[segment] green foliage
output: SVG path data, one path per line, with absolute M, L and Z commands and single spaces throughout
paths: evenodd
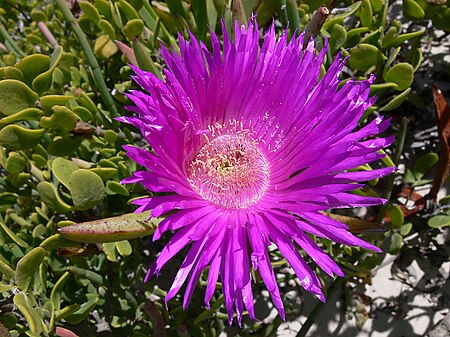
M 432 24 L 435 28 L 450 31 L 450 9 L 448 1 L 421 0 L 403 0 L 403 12 L 406 18 L 413 20 L 431 19 Z
M 132 129 L 113 120 L 119 115 L 129 114 L 123 107 L 130 103 L 123 93 L 134 88 L 129 62 L 162 77 L 163 64 L 158 50 L 162 45 L 178 51 L 177 32 L 188 39 L 189 30 L 209 47 L 212 40 L 208 27 L 220 35 L 222 19 L 231 34 L 233 17 L 245 22 L 255 12 L 258 24 L 265 29 L 275 20 L 278 34 L 289 24 L 291 32 L 304 29 L 319 6 L 327 4 L 332 12 L 315 38 L 318 45 L 329 39 L 329 50 L 323 66 L 324 73 L 338 52 L 349 58 L 342 80 L 353 78 L 365 79 L 372 73 L 377 77 L 370 91 L 379 98 L 364 118 L 372 118 L 373 111 L 396 113 L 409 98 L 415 75 L 422 61 L 421 41 L 424 31 L 413 25 L 408 27 L 387 15 L 389 2 L 380 0 L 344 1 L 345 7 L 331 8 L 337 2 L 311 1 L 236 1 L 212 0 L 177 0 L 157 1 L 126 0 L 69 2 L 59 1 L 6 1 L 0 5 L 0 161 L 2 171 L 0 182 L 0 299 L 15 303 L 13 315 L 0 307 L 0 324 L 9 328 L 11 336 L 53 335 L 57 326 L 76 330 L 80 336 L 96 336 L 96 322 L 91 314 L 95 310 L 113 336 L 177 335 L 177 331 L 187 331 L 194 336 L 219 336 L 227 319 L 222 307 L 223 297 L 219 294 L 213 297 L 210 312 L 201 304 L 200 293 L 204 291 L 207 273 L 202 275 L 190 311 L 182 311 L 180 297 L 171 301 L 169 313 L 163 308 L 162 300 L 168 287 L 167 282 L 153 280 L 143 285 L 144 271 L 160 249 L 149 241 L 136 238 L 153 233 L 159 218 L 146 225 L 139 216 L 118 217 L 98 222 L 92 219 L 113 217 L 134 211 L 129 201 L 146 193 L 139 185 L 121 185 L 120 181 L 137 169 L 136 164 L 125 156 L 122 146 L 126 144 L 147 145 Z M 356 283 L 365 279 L 379 259 L 358 250 L 325 242 L 324 248 L 335 256 L 346 272 L 346 281 Z M 416 20 L 431 19 L 436 28 L 449 30 L 450 17 L 448 3 L 430 3 L 424 0 L 403 0 L 405 18 Z M 400 253 L 405 239 L 414 228 L 412 222 L 405 222 L 404 210 L 392 203 L 386 208 L 391 226 L 386 233 L 387 250 L 392 254 Z M 431 180 L 426 177 L 439 160 L 438 155 L 433 152 L 424 155 L 406 169 L 402 182 L 418 187 Z M 278 325 L 244 322 L 243 335 L 273 335 Z M 377 178 L 357 194 L 378 196 L 382 188 L 393 190 L 393 184 Z M 428 225 L 436 230 L 450 225 L 449 214 L 442 212 L 429 219 Z M 281 283 L 288 284 L 294 277 L 279 270 L 286 262 L 273 253 Z M 287 305 L 288 317 L 298 314 L 298 309 Z M 84 226 L 69 229 L 66 225 L 85 221 Z M 388 156 L 384 163 L 395 165 Z

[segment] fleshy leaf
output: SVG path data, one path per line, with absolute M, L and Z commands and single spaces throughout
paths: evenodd
M 158 218 L 153 218 L 149 220 L 150 212 L 136 214 L 132 213 L 110 218 L 97 220 L 83 223 L 66 226 L 59 229 L 59 233 L 65 238 L 73 241 L 91 243 L 101 243 L 121 241 L 153 234 L 157 226 L 162 219 Z
M 91 208 L 97 205 L 104 199 L 105 195 L 105 187 L 100 177 L 94 173 L 88 170 L 82 169 L 73 172 L 70 178 L 69 184 L 69 188 L 74 204 L 75 208 L 79 210 L 86 210 Z
M 65 213 L 71 211 L 72 207 L 64 202 L 60 197 L 55 187 L 51 183 L 47 182 L 42 182 L 37 185 L 37 190 L 43 202 L 49 207 L 55 211 L 61 213 Z
M 34 106 L 37 99 L 38 99 L 38 95 L 22 82 L 17 80 L 13 80 L 9 79 L 0 81 L 0 112 L 7 115 L 11 115 L 23 110 Z
M 28 129 L 15 124 L 7 125 L 7 126 L 0 130 L 0 145 L 8 149 L 13 150 L 19 150 L 32 148 L 40 142 L 43 137 L 45 133 L 45 129 Z
M 38 270 L 40 265 L 43 261 L 46 254 L 44 249 L 40 247 L 36 247 L 19 260 L 16 267 L 15 276 L 15 281 L 18 287 L 22 290 L 27 291 L 32 279 L 34 275 Z
M 73 172 L 77 170 L 78 166 L 74 163 L 73 162 L 63 158 L 59 157 L 53 161 L 52 166 L 52 171 L 55 176 L 62 184 L 68 188 L 70 187 L 70 178 Z
M 388 70 L 384 76 L 385 82 L 392 82 L 397 84 L 396 90 L 402 91 L 410 87 L 414 79 L 414 70 L 411 64 L 403 62 L 397 64 Z

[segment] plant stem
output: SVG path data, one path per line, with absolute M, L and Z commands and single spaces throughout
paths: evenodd
M 113 99 L 106 84 L 102 73 L 96 58 L 83 31 L 81 29 L 69 8 L 67 6 L 65 0 L 56 0 L 57 4 L 63 13 L 67 21 L 71 24 L 72 28 L 78 39 L 86 57 L 88 63 L 92 70 L 98 89 L 103 100 L 106 106 L 110 113 L 111 117 L 118 117 L 119 115 Z M 118 124 L 114 121 L 112 121 L 113 126 Z
M 292 36 L 295 33 L 299 34 L 300 30 L 300 20 L 298 10 L 297 2 L 294 0 L 287 0 L 286 3 L 286 10 L 288 21 L 289 30 Z
M 327 7 L 322 6 L 318 8 L 311 19 L 305 27 L 304 32 L 305 30 L 304 41 L 304 49 L 307 46 L 311 37 L 315 38 L 317 36 L 321 29 L 330 12 L 329 11 Z
M 152 7 L 148 1 L 143 1 L 143 7 L 138 11 L 141 17 L 149 28 L 154 30 L 155 35 L 154 36 L 155 42 L 158 37 L 159 33 L 159 28 L 161 31 L 163 36 L 167 38 L 170 43 L 171 47 L 177 52 L 179 52 L 179 47 L 175 39 L 162 22 L 159 23 L 159 27 L 157 30 L 158 24 L 158 20 L 160 20 L 158 16 L 154 11 Z M 151 25 L 153 21 L 156 25 Z M 158 35 L 157 33 L 158 30 Z
M 10 50 L 14 52 L 17 54 L 21 57 L 26 57 L 27 55 L 18 47 L 16 43 L 9 34 L 8 32 L 1 22 L 0 23 L 0 34 L 3 38 L 5 42 L 5 44 L 10 46 L 14 50 Z
M 403 150 L 406 137 L 407 127 L 408 121 L 406 117 L 403 117 L 401 122 L 397 140 L 396 145 L 395 151 L 392 157 L 392 159 L 395 165 L 398 166 Z M 394 184 L 395 174 L 392 174 L 386 178 L 386 187 L 383 196 L 385 199 L 389 200 L 391 196 Z M 381 206 L 376 220 L 377 223 L 381 223 L 384 217 L 384 215 L 388 206 L 386 205 Z
M 59 45 L 59 44 L 53 35 L 44 22 L 40 21 L 39 23 L 38 21 L 38 26 L 42 33 L 46 38 L 50 44 L 51 44 L 54 49 L 58 47 Z
M 325 307 L 326 303 L 319 301 L 308 316 L 307 319 L 302 326 L 299 332 L 297 333 L 296 337 L 305 337 L 311 327 L 315 322 L 315 321 Z M 336 291 L 340 286 L 344 279 L 344 278 L 337 277 L 332 283 L 328 289 L 328 294 L 327 296 L 329 301 L 331 299 Z

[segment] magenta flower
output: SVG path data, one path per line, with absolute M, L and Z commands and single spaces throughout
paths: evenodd
M 275 244 L 294 270 L 306 290 L 325 301 L 318 278 L 299 252 L 300 247 L 326 274 L 343 276 L 343 272 L 335 262 L 318 247 L 309 234 L 351 246 L 356 246 L 375 251 L 380 249 L 350 234 L 346 225 L 331 219 L 320 212 L 332 208 L 362 207 L 385 203 L 383 199 L 356 195 L 349 192 L 365 185 L 358 183 L 393 173 L 393 167 L 367 171 L 347 171 L 382 158 L 378 151 L 392 143 L 393 137 L 364 140 L 385 130 L 390 121 L 377 118 L 358 130 L 357 124 L 364 111 L 374 103 L 375 98 L 369 98 L 369 88 L 374 78 L 363 81 L 348 81 L 338 90 L 338 76 L 345 64 L 340 54 L 320 81 L 318 76 L 328 47 L 315 51 L 313 39 L 302 52 L 303 34 L 289 42 L 286 33 L 276 39 L 273 26 L 265 35 L 260 47 L 258 25 L 250 23 L 248 28 L 235 26 L 235 37 L 232 42 L 223 28 L 223 49 L 216 35 L 212 33 L 212 53 L 192 35 L 189 42 L 180 37 L 180 55 L 163 49 L 161 53 L 167 65 L 164 81 L 150 73 L 134 67 L 134 80 L 147 92 L 133 91 L 127 96 L 136 104 L 128 110 L 137 113 L 137 117 L 122 117 L 121 121 L 132 124 L 140 130 L 151 147 L 150 151 L 126 145 L 128 156 L 149 170 L 136 172 L 123 183 L 139 183 L 151 191 L 166 194 L 137 200 L 138 212 L 152 210 L 151 215 L 157 217 L 172 212 L 160 224 L 152 238 L 157 241 L 167 229 L 175 233 L 149 270 L 145 280 L 158 273 L 165 264 L 184 247 L 190 245 L 190 249 L 181 266 L 165 299 L 166 303 L 186 284 L 183 307 L 187 308 L 202 271 L 209 266 L 205 302 L 208 307 L 220 276 L 226 309 L 231 323 L 235 311 L 240 325 L 244 309 L 255 319 L 250 268 L 258 270 L 280 315 L 285 316 L 283 305 L 268 252 L 268 246 Z

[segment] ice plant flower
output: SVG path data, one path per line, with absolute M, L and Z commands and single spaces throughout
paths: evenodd
M 192 35 L 189 42 L 179 37 L 180 55 L 163 48 L 161 52 L 167 66 L 163 80 L 150 73 L 134 67 L 134 79 L 145 91 L 132 91 L 127 95 L 135 104 L 127 108 L 138 116 L 120 118 L 137 127 L 151 147 L 151 151 L 132 146 L 125 147 L 129 157 L 148 170 L 133 173 L 124 183 L 139 183 L 157 195 L 136 200 L 137 212 L 149 210 L 154 218 L 171 212 L 160 224 L 152 239 L 157 240 L 168 230 L 174 233 L 148 272 L 146 280 L 158 273 L 169 260 L 186 246 L 190 248 L 165 299 L 166 303 L 186 284 L 183 307 L 187 307 L 203 270 L 209 266 L 205 302 L 208 307 L 220 276 L 225 305 L 231 323 L 235 312 L 240 324 L 244 309 L 254 319 L 254 305 L 251 280 L 251 268 L 258 270 L 280 315 L 285 316 L 281 297 L 268 252 L 268 246 L 275 244 L 292 267 L 306 290 L 325 300 L 319 280 L 300 252 L 300 247 L 326 274 L 343 276 L 342 269 L 310 238 L 309 234 L 351 246 L 356 246 L 375 251 L 380 249 L 350 234 L 346 225 L 331 219 L 320 212 L 332 208 L 362 207 L 385 203 L 383 199 L 356 195 L 349 192 L 363 186 L 362 182 L 392 173 L 394 168 L 384 168 L 367 171 L 348 171 L 381 158 L 380 150 L 392 142 L 393 138 L 372 138 L 388 127 L 389 121 L 379 117 L 358 130 L 358 122 L 364 111 L 374 103 L 375 98 L 369 98 L 369 88 L 374 78 L 362 81 L 349 80 L 338 89 L 340 73 L 346 63 L 339 54 L 323 77 L 319 80 L 320 68 L 326 54 L 327 45 L 317 52 L 312 39 L 303 52 L 303 34 L 289 41 L 286 33 L 277 38 L 273 26 L 266 33 L 260 46 L 258 26 L 250 22 L 248 28 L 236 26 L 233 40 L 223 28 L 223 48 L 214 32 L 211 37 L 212 52 Z

